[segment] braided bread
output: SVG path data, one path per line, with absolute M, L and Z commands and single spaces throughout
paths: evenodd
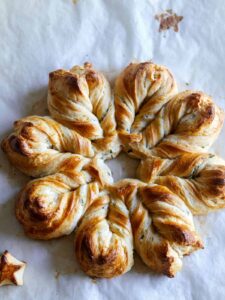
M 115 84 L 115 108 L 111 96 L 110 85 L 104 76 L 87 63 L 82 66 L 75 66 L 70 71 L 58 70 L 49 74 L 48 105 L 51 117 L 29 116 L 15 122 L 13 133 L 3 140 L 2 147 L 12 164 L 24 173 L 33 177 L 42 177 L 31 181 L 23 188 L 16 204 L 16 215 L 26 234 L 32 238 L 47 240 L 69 234 L 75 229 L 75 254 L 82 268 L 89 276 L 109 278 L 120 275 L 130 270 L 133 264 L 133 248 L 153 271 L 172 277 L 182 268 L 182 257 L 204 247 L 195 229 L 192 214 L 203 214 L 225 207 L 225 162 L 217 156 L 206 152 L 220 132 L 223 122 L 223 113 L 210 97 L 201 92 L 186 91 L 177 94 L 176 82 L 168 69 L 150 62 L 130 64 L 118 77 Z M 115 157 L 121 151 L 121 145 L 126 152 L 133 157 L 142 159 L 136 172 L 140 180 L 126 179 L 114 183 L 109 169 L 103 160 Z
M 142 259 L 153 271 L 162 273 L 170 277 L 174 276 L 176 272 L 180 270 L 182 266 L 182 260 L 183 255 L 187 255 L 194 251 L 203 248 L 202 243 L 194 227 L 192 215 L 189 210 L 180 198 L 173 193 L 166 187 L 158 185 L 146 185 L 136 180 L 122 180 L 111 187 L 115 194 L 119 195 L 125 202 L 130 214 L 130 219 L 133 232 L 135 249 Z
M 166 186 L 167 187 L 182 199 L 189 208 L 193 214 L 205 214 L 211 211 L 217 210 L 225 207 L 225 162 L 220 158 L 215 155 L 207 153 L 197 153 L 193 154 L 185 154 L 175 159 L 149 158 L 141 162 L 138 168 L 138 177 L 145 182 L 150 182 Z
M 174 96 L 176 91 L 174 81 L 172 76 L 166 68 L 155 65 L 151 63 L 143 63 L 141 64 L 130 64 L 117 79 L 115 87 L 115 94 L 116 116 L 119 134 L 122 141 L 124 150 L 131 156 L 139 158 L 145 158 L 150 156 L 167 157 L 175 157 L 186 152 L 205 152 L 212 144 L 217 137 L 222 127 L 224 115 L 221 109 L 217 107 L 210 97 L 201 92 L 185 91 Z

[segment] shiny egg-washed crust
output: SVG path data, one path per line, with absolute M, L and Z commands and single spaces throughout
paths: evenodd
M 113 183 L 110 171 L 103 161 L 97 158 L 91 160 L 78 155 L 70 160 L 70 164 L 65 165 L 58 173 L 30 181 L 22 190 L 16 203 L 16 214 L 17 218 L 22 225 L 26 234 L 33 238 L 47 240 L 69 234 L 74 230 L 78 222 L 92 202 L 98 194 L 100 188 L 103 188 L 105 184 Z
M 148 266 L 155 272 L 162 273 L 172 278 L 182 267 L 182 257 L 191 253 L 196 250 L 204 248 L 200 238 L 196 232 L 194 226 L 192 214 L 181 199 L 167 188 L 159 185 L 148 185 L 137 180 L 125 179 L 116 183 L 110 187 L 111 193 L 122 199 L 126 205 L 129 211 L 131 225 L 133 233 L 135 249 L 147 266 Z
M 149 158 L 142 161 L 139 165 L 137 172 L 138 177 L 145 182 L 149 182 L 159 184 L 168 187 L 173 192 L 181 198 L 191 211 L 194 214 L 205 214 L 225 207 L 225 161 L 214 154 L 204 153 L 193 153 L 191 154 L 186 154 L 174 159 Z
M 138 64 L 130 64 L 119 76 L 116 81 L 115 88 L 115 99 L 117 128 L 125 151 L 131 156 L 139 158 L 145 158 L 153 156 L 168 158 L 176 157 L 187 152 L 206 152 L 218 136 L 223 124 L 224 115 L 221 109 L 213 102 L 211 98 L 202 92 L 188 91 L 182 92 L 175 95 L 176 91 L 174 79 L 166 68 L 150 63 L 142 63 Z
M 48 96 L 48 107 L 51 115 L 55 120 L 76 131 L 86 138 L 91 140 L 97 154 L 99 152 L 106 157 L 111 158 L 117 155 L 120 150 L 120 145 L 117 134 L 116 127 L 114 102 L 112 101 L 110 84 L 109 83 L 103 74 L 93 69 L 91 63 L 85 63 L 84 66 L 75 66 L 69 71 L 60 69 L 50 73 L 49 77 Z

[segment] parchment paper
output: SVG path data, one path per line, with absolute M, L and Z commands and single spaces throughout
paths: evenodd
M 192 88 L 202 90 L 211 95 L 219 105 L 225 109 L 225 32 L 224 28 L 225 12 L 225 4 L 223 0 L 186 0 L 181 1 L 151 0 L 147 1 L 97 0 L 48 0 L 0 0 L 0 140 L 12 130 L 12 124 L 14 120 L 29 114 L 46 114 L 46 91 L 49 72 L 58 68 L 69 68 L 76 64 L 81 64 L 86 61 L 92 62 L 96 68 L 105 72 L 111 79 L 132 60 L 153 60 L 157 63 L 166 65 L 171 69 L 178 81 L 180 90 Z M 27 262 L 24 287 L 0 287 L 0 299 L 28 300 L 33 299 L 98 299 L 180 299 L 225 299 L 225 210 L 194 219 L 205 244 L 205 249 L 197 252 L 185 258 L 182 270 L 174 279 L 153 275 L 136 256 L 133 270 L 120 277 L 110 280 L 92 280 L 82 273 L 74 258 L 73 249 L 73 235 L 56 240 L 46 242 L 30 240 L 24 236 L 23 232 L 14 215 L 14 203 L 19 190 L 29 179 L 10 166 L 5 156 L 1 152 L 0 197 L 0 251 L 7 249 L 18 258 Z M 159 22 L 153 16 L 167 9 L 171 9 L 184 18 L 179 24 L 179 33 L 172 30 L 158 33 Z M 115 180 L 127 176 L 134 176 L 136 164 L 123 155 L 109 163 L 113 171 Z M 217 154 L 225 157 L 225 127 L 214 147 Z

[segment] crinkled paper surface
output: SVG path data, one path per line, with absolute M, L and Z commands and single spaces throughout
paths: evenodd
M 0 0 L 0 138 L 5 137 L 12 129 L 13 120 L 29 114 L 45 114 L 48 73 L 56 68 L 69 68 L 76 64 L 81 64 L 86 61 L 92 62 L 97 69 L 101 70 L 111 79 L 132 60 L 151 60 L 169 67 L 177 79 L 180 89 L 193 89 L 202 90 L 211 95 L 219 105 L 225 109 L 225 5 L 223 0 L 185 0 L 181 1 L 153 0 L 126 1 L 122 0 L 28 0 Z M 27 262 L 24 287 L 0 287 L 0 300 L 57 299 L 88 299 L 95 300 L 110 299 L 114 300 L 127 299 L 225 299 L 225 210 L 195 219 L 197 227 L 205 243 L 205 248 L 185 258 L 182 271 L 173 279 L 152 274 L 136 256 L 134 268 L 123 276 L 109 280 L 93 280 L 82 273 L 74 258 L 73 249 L 73 235 L 60 239 L 46 242 L 30 240 L 24 236 L 22 229 L 16 220 L 14 213 L 15 200 L 20 189 L 29 179 L 10 166 L 2 152 L 0 158 L 0 181 L 1 185 L 0 200 L 0 251 L 8 250 L 19 259 Z M 159 23 L 154 16 L 170 8 L 179 16 L 183 16 L 183 20 L 178 25 L 180 30 L 175 33 L 172 29 L 158 33 Z M 134 176 L 136 164 L 122 154 L 120 158 L 109 163 L 113 171 L 115 180 L 127 176 Z M 225 127 L 213 148 L 217 153 L 225 158 Z

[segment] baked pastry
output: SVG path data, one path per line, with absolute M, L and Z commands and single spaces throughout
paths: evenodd
M 210 97 L 201 92 L 186 91 L 178 94 L 174 78 L 166 67 L 156 65 L 150 62 L 130 64 L 117 78 L 115 86 L 115 108 L 111 95 L 109 83 L 102 74 L 94 70 L 90 64 L 73 67 L 70 71 L 58 70 L 49 74 L 48 105 L 51 117 L 30 116 L 15 122 L 14 133 L 2 141 L 2 147 L 12 164 L 24 173 L 33 177 L 41 177 L 29 182 L 21 192 L 16 204 L 16 215 L 26 234 L 32 238 L 47 240 L 69 234 L 75 230 L 75 254 L 82 268 L 89 276 L 109 278 L 120 275 L 130 270 L 133 264 L 133 248 L 153 271 L 172 277 L 182 268 L 182 257 L 202 248 L 203 244 L 195 229 L 192 214 L 203 214 L 225 207 L 225 162 L 217 156 L 206 152 L 218 135 L 223 124 L 223 114 Z M 126 152 L 133 157 L 142 159 L 137 172 L 140 180 L 124 179 L 114 184 L 111 173 L 103 160 L 115 157 L 121 151 L 121 145 Z
M 110 85 L 104 76 L 92 68 L 90 64 L 85 64 L 84 67 L 76 66 L 71 69 L 71 71 L 59 70 L 50 73 L 49 77 L 48 100 L 48 107 L 52 117 L 30 116 L 19 120 L 14 123 L 14 132 L 2 141 L 1 146 L 11 163 L 24 173 L 33 177 L 38 177 L 56 173 L 61 166 L 74 154 L 81 154 L 86 157 L 93 157 L 95 154 L 104 159 L 113 158 L 120 152 L 121 148 L 116 129 L 114 106 L 111 96 Z
M 5 251 L 0 257 L 0 286 L 7 285 L 17 285 L 22 286 L 23 284 L 23 274 L 26 266 L 25 262 L 20 261 L 14 257 L 7 251 Z
M 54 119 L 68 127 L 74 129 L 83 136 L 91 140 L 97 152 L 101 152 L 107 157 L 111 158 L 117 155 L 120 149 L 119 141 L 117 137 L 114 102 L 112 101 L 111 90 L 109 83 L 103 74 L 94 70 L 90 63 L 85 63 L 84 66 L 74 66 L 70 71 L 58 70 L 51 72 L 49 76 L 48 97 L 48 107 L 51 115 Z
M 206 214 L 211 211 L 217 210 L 225 207 L 225 161 L 213 154 L 205 153 L 194 153 L 190 154 L 185 154 L 174 159 L 149 158 L 140 162 L 138 169 L 138 177 L 145 182 L 149 182 L 159 184 L 168 187 L 173 192 L 181 198 L 191 211 L 194 214 Z
M 100 186 L 101 187 L 112 182 L 111 172 L 101 159 L 96 158 L 91 160 L 75 154 L 61 169 L 59 173 L 30 181 L 22 190 L 16 203 L 16 214 L 17 218 L 22 225 L 26 234 L 33 238 L 46 240 L 70 234 L 74 229 L 86 210 L 98 195 Z
M 15 132 L 2 141 L 2 148 L 5 153 L 12 164 L 22 172 L 33 177 L 38 177 L 56 173 L 60 170 L 61 167 L 70 162 L 73 157 L 76 159 L 77 156 L 73 153 L 80 154 L 86 157 L 94 157 L 94 150 L 90 141 L 80 135 L 75 131 L 67 128 L 49 117 L 31 116 L 19 120 L 14 123 L 14 128 Z
M 140 132 L 142 132 L 145 128 L 155 117 L 160 110 L 177 92 L 177 86 L 173 76 L 167 68 L 163 66 L 157 65 L 151 62 L 146 62 L 142 63 L 130 63 L 116 79 L 114 92 L 115 98 L 116 116 L 117 126 L 121 140 L 122 140 L 124 148 L 127 152 L 130 152 L 129 144 L 136 141 L 140 141 L 141 137 Z
M 223 125 L 224 114 L 220 108 L 214 103 L 210 97 L 201 92 L 187 91 L 179 93 L 174 96 L 175 90 L 173 80 L 169 72 L 165 68 L 157 75 L 158 66 L 150 63 L 146 64 L 132 64 L 127 67 L 118 78 L 116 82 L 115 89 L 116 118 L 118 123 L 118 131 L 122 141 L 124 150 L 131 156 L 139 158 L 146 158 L 151 156 L 166 157 L 172 158 L 185 153 L 206 152 L 215 140 L 220 132 Z M 155 91 L 154 87 L 155 83 L 159 85 L 160 89 Z
M 114 184 L 111 188 L 115 194 L 125 202 L 130 214 L 130 220 L 133 232 L 135 249 L 145 263 L 154 271 L 172 277 L 182 268 L 182 257 L 191 253 L 203 247 L 202 241 L 196 232 L 194 226 L 192 214 L 181 199 L 167 188 L 159 185 L 146 185 L 136 180 L 126 179 Z
M 75 233 L 75 251 L 77 259 L 85 273 L 90 276 L 97 277 L 111 278 L 122 274 L 130 270 L 133 264 L 133 238 L 128 209 L 123 201 L 118 197 L 111 195 L 106 189 L 105 191 L 100 192 L 89 207 Z

